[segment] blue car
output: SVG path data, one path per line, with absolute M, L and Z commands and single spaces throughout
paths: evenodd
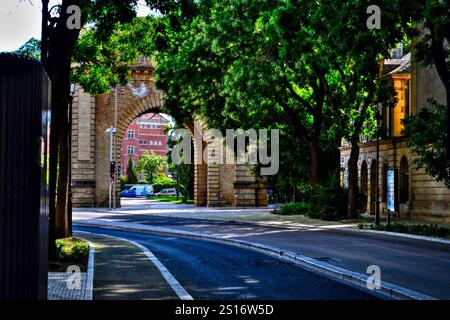
M 135 198 L 136 196 L 136 192 L 135 190 L 127 189 L 125 190 L 124 190 L 120 193 L 121 195 L 121 197 L 130 198 Z

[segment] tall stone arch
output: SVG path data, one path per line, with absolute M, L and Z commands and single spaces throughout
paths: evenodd
M 149 64 L 144 63 L 139 65 L 133 66 L 129 83 L 122 87 L 115 88 L 108 93 L 92 96 L 84 92 L 82 87 L 77 86 L 73 96 L 72 113 L 72 198 L 74 207 L 81 207 L 108 206 L 109 182 L 109 174 L 110 138 L 106 131 L 110 127 L 116 128 L 113 143 L 113 161 L 120 162 L 122 140 L 128 126 L 132 121 L 141 115 L 149 112 L 156 113 L 163 112 L 164 93 L 160 91 L 155 87 L 153 79 L 153 67 Z M 255 177 L 248 166 L 229 164 L 208 164 L 203 161 L 203 155 L 206 145 L 203 134 L 206 129 L 206 124 L 193 114 L 192 121 L 184 124 L 190 132 L 193 139 L 194 150 L 194 202 L 197 206 L 226 207 L 239 207 L 262 206 L 267 205 L 267 189 L 265 180 Z M 120 178 L 116 176 L 116 207 L 120 207 Z

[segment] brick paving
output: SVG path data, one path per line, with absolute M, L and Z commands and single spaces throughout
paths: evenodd
M 75 282 L 73 277 L 71 273 L 61 272 L 48 272 L 48 300 L 87 300 L 87 273 L 83 272 L 79 273 L 79 285 Z

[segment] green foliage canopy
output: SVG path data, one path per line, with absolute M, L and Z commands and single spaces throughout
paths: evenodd
M 164 157 L 153 152 L 146 152 L 140 157 L 137 169 L 138 171 L 146 175 L 146 181 L 151 184 L 154 183 L 156 174 L 163 168 L 167 165 L 167 161 L 166 157 Z

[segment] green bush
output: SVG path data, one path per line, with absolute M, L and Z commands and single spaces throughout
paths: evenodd
M 174 182 L 174 180 L 170 178 L 164 173 L 159 173 L 155 179 L 154 183 L 157 184 L 169 184 Z
M 281 206 L 278 211 L 278 214 L 283 215 L 302 215 L 307 214 L 307 213 L 310 208 L 310 207 L 307 203 L 301 202 L 292 202 Z
M 65 238 L 56 240 L 56 256 L 58 261 L 62 262 L 75 263 L 79 263 L 88 258 L 89 252 L 89 244 L 82 240 L 75 238 Z
M 125 176 L 121 176 L 120 181 L 120 187 L 122 191 L 126 189 L 127 179 L 127 177 Z
M 299 193 L 303 202 L 291 203 L 281 206 L 277 213 L 283 215 L 305 215 L 311 218 L 333 221 L 344 219 L 346 217 L 348 193 L 346 189 L 341 188 L 337 179 L 331 178 L 327 184 L 313 187 L 306 186 L 302 187 Z
M 307 214 L 309 217 L 314 218 L 325 220 L 334 221 L 342 219 L 346 217 L 347 203 L 348 194 L 347 190 L 335 185 L 331 184 L 327 186 L 317 186 L 311 190 L 308 201 L 310 204 L 310 209 Z
M 405 224 L 393 223 L 388 225 L 384 225 L 380 224 L 378 226 L 374 224 L 366 225 L 361 224 L 357 226 L 361 229 L 369 229 L 373 230 L 394 232 L 410 234 L 441 237 L 443 238 L 450 237 L 450 228 L 442 227 L 436 225 L 416 224 Z

